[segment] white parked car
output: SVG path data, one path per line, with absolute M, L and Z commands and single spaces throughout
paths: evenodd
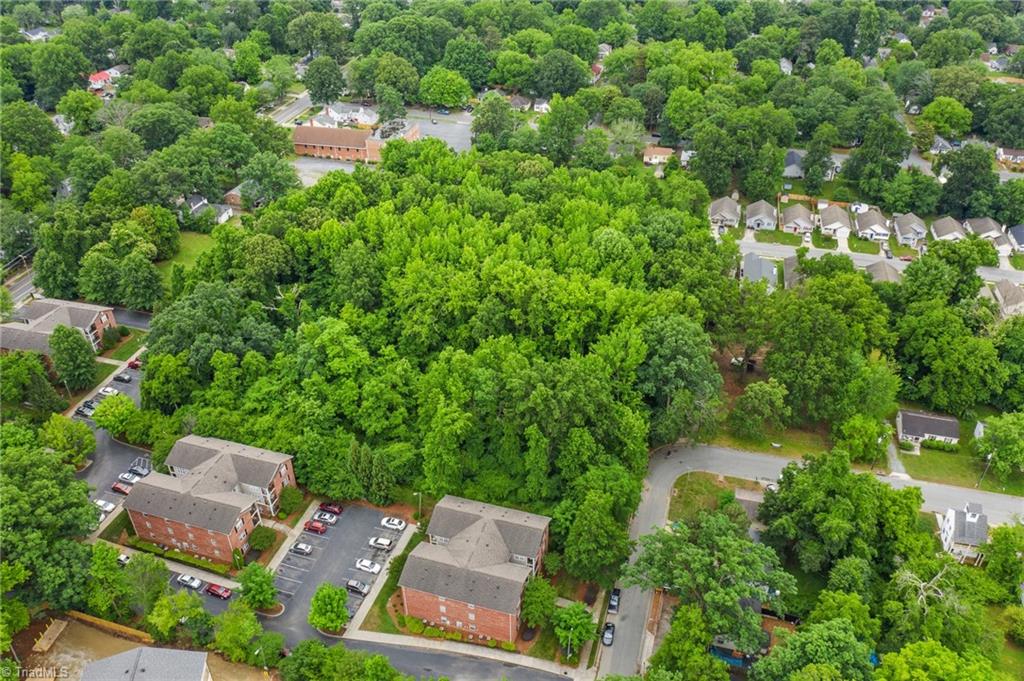
M 120 391 L 110 386 L 105 386 L 99 390 L 99 394 L 106 396 L 114 396 L 120 394 Z
M 387 529 L 398 531 L 402 531 L 406 528 L 407 524 L 404 520 L 393 517 L 385 517 L 380 521 L 380 526 Z
M 290 548 L 290 552 L 301 555 L 307 556 L 311 554 L 314 548 L 309 544 L 301 542 L 297 542 Z
M 390 552 L 394 545 L 391 539 L 380 537 L 371 537 L 368 543 L 371 548 Z
M 125 567 L 129 563 L 131 559 L 129 555 L 123 554 L 119 554 L 117 561 L 121 567 Z
M 312 519 L 329 525 L 333 525 L 337 523 L 338 517 L 334 514 L 324 511 L 319 511 L 313 514 Z
M 118 476 L 119 480 L 127 484 L 134 484 L 140 480 L 141 476 L 130 472 L 126 472 L 121 474 Z
M 203 585 L 202 581 L 195 577 L 187 574 L 181 574 L 177 579 L 178 584 L 182 585 L 182 586 L 196 590 L 200 590 Z
M 368 559 L 357 559 L 355 565 L 357 569 L 372 574 L 379 574 L 382 568 L 380 564 Z
M 115 504 L 105 500 L 101 499 L 97 499 L 93 502 L 103 513 L 108 513 L 112 512 L 116 508 Z

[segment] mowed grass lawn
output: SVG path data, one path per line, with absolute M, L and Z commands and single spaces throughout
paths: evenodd
M 171 272 L 174 264 L 181 263 L 187 270 L 194 265 L 200 254 L 213 247 L 213 240 L 210 235 L 193 232 L 183 231 L 180 236 L 180 250 L 174 257 L 160 262 L 156 265 L 166 283 L 170 281 Z
M 858 253 L 873 254 L 877 255 L 880 251 L 880 247 L 878 243 L 873 241 L 861 238 L 851 234 L 848 238 L 848 244 L 851 251 Z
M 130 328 L 130 335 L 124 339 L 118 346 L 103 354 L 103 356 L 122 361 L 129 359 L 144 343 L 148 333 L 142 330 L 134 328 Z
M 777 230 L 757 230 L 755 233 L 755 240 L 762 243 L 777 243 L 797 247 L 802 244 L 802 236 L 775 229 Z
M 701 510 L 717 510 L 722 493 L 733 491 L 738 488 L 752 490 L 762 489 L 760 484 L 754 481 L 726 476 L 725 475 L 720 483 L 718 475 L 705 472 L 692 472 L 680 476 L 675 483 L 668 513 L 668 520 L 672 522 L 694 519 Z
M 792 428 L 781 431 L 770 431 L 764 440 L 750 440 L 738 437 L 724 429 L 714 436 L 709 443 L 735 449 L 767 453 L 792 458 L 799 458 L 808 453 L 820 453 L 830 449 L 830 444 L 826 435 L 820 432 Z M 778 443 L 781 447 L 772 447 Z
M 1024 254 L 1015 254 L 1010 256 L 1010 262 L 1013 267 L 1018 270 L 1024 270 Z

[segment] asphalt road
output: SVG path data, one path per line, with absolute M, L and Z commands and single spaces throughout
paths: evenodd
M 392 665 L 400 672 L 412 675 L 416 678 L 433 678 L 441 676 L 453 681 L 554 681 L 565 677 L 508 663 L 501 663 L 483 658 L 439 652 L 432 652 L 419 649 L 357 641 L 345 641 L 344 645 L 349 648 L 382 654 L 388 657 Z
M 783 457 L 705 445 L 689 447 L 674 447 L 659 451 L 651 456 L 641 502 L 630 526 L 630 535 L 633 539 L 665 524 L 673 486 L 679 475 L 694 471 L 703 471 L 741 478 L 775 480 L 791 459 Z M 645 626 L 652 594 L 633 587 L 623 590 L 619 614 L 615 616 L 616 628 L 615 644 L 604 652 L 599 670 L 600 675 L 613 674 L 630 675 L 638 672 L 645 636 Z M 922 510 L 940 513 L 951 507 L 961 507 L 967 500 L 981 503 L 992 524 L 1009 523 L 1014 515 L 1024 514 L 1024 498 L 914 480 L 898 475 L 877 477 L 897 489 L 914 486 L 921 488 L 924 499 Z

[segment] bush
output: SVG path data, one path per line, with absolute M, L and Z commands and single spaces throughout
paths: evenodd
M 550 577 L 554 577 L 560 570 L 562 566 L 562 557 L 558 552 L 550 551 L 543 558 L 543 572 Z
M 282 489 L 280 496 L 280 510 L 287 516 L 299 508 L 303 501 L 303 494 L 298 488 L 289 486 Z
M 103 330 L 101 341 L 101 348 L 105 351 L 114 347 L 119 341 L 121 337 L 117 329 L 110 327 L 108 327 Z
M 173 549 L 167 551 L 164 556 L 169 559 L 216 573 L 220 575 L 227 575 L 230 570 L 229 566 L 201 558 L 197 558 Z
M 516 650 L 515 644 L 510 641 L 503 641 L 499 644 L 501 648 L 506 651 L 512 652 Z
M 925 449 L 949 452 L 955 452 L 959 451 L 959 446 L 955 444 L 945 442 L 933 439 L 926 439 L 921 442 L 920 446 Z
M 898 444 L 899 449 L 902 451 L 913 451 L 914 447 L 912 443 L 901 440 Z
M 1007 635 L 1018 644 L 1024 645 L 1024 606 L 1014 606 L 1007 607 L 1005 613 L 1008 624 Z
M 117 331 L 120 337 L 123 338 L 127 337 L 131 334 L 131 330 L 128 326 L 124 325 L 120 325 L 117 327 Z
M 232 553 L 232 566 L 236 569 L 241 569 L 245 567 L 244 555 L 240 549 L 234 549 Z
M 408 617 L 406 620 L 405 625 L 409 632 L 413 634 L 422 634 L 424 630 L 424 624 L 419 619 Z
M 427 626 L 423 631 L 424 635 L 431 638 L 440 638 L 443 636 L 443 632 L 439 628 L 431 626 Z
M 129 537 L 126 543 L 133 548 L 161 556 L 165 553 L 163 549 L 152 543 L 141 539 L 136 536 Z
M 852 200 L 852 194 L 848 187 L 844 185 L 838 185 L 833 192 L 833 198 L 835 201 L 848 202 Z
M 406 618 L 404 614 L 398 613 L 395 618 L 396 625 L 400 628 L 406 628 Z
M 462 639 L 462 633 L 458 631 L 452 631 L 444 634 L 444 638 L 448 640 L 461 641 Z
M 287 518 L 287 514 L 282 511 L 277 512 L 277 517 L 279 520 L 283 520 Z
M 260 551 L 264 551 L 273 545 L 277 537 L 277 533 L 271 528 L 263 526 L 258 526 L 252 532 L 249 541 L 251 548 Z
M 494 639 L 489 639 L 487 642 L 487 646 L 490 648 L 496 648 L 497 646 L 497 641 Z

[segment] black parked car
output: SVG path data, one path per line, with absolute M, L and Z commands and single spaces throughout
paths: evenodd
M 124 383 L 128 383 L 132 382 L 132 378 L 130 374 L 124 373 L 113 376 L 113 380 L 119 382 Z

